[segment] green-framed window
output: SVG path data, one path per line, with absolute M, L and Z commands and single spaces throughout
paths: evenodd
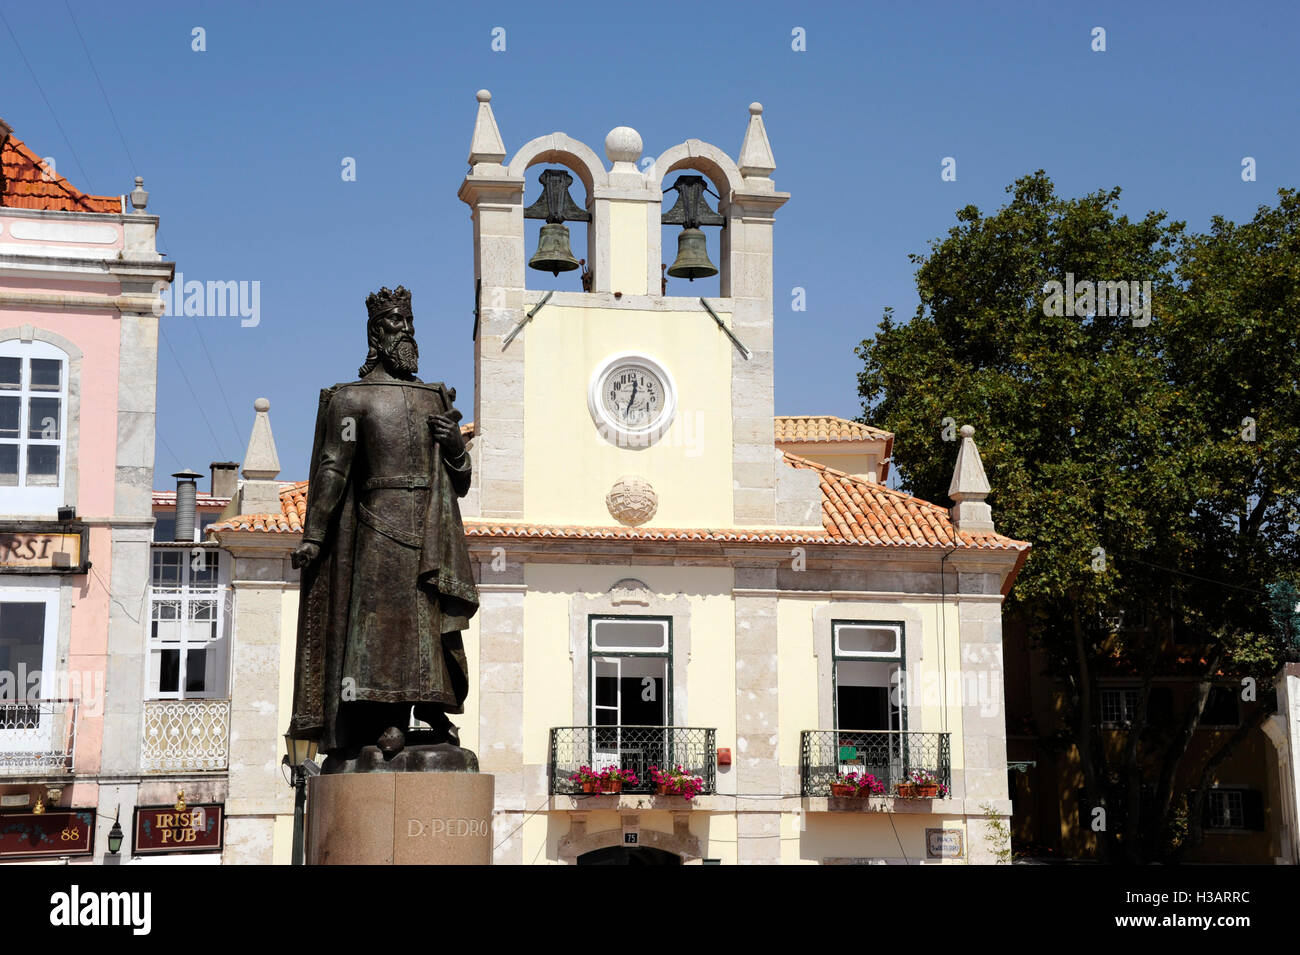
M 832 620 L 833 693 L 836 730 L 903 731 L 907 729 L 907 711 L 904 691 L 905 677 L 905 624 L 900 621 L 856 620 Z
M 588 618 L 590 719 L 593 726 L 666 726 L 672 724 L 672 621 L 670 617 L 642 615 L 593 615 Z

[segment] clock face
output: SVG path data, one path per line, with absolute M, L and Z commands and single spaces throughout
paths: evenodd
M 676 404 L 675 386 L 672 376 L 662 364 L 647 355 L 633 352 L 621 352 L 607 357 L 595 368 L 589 384 L 588 403 L 595 425 L 605 439 L 621 447 L 645 447 L 657 440 L 673 421 Z
M 607 372 L 601 385 L 601 404 L 608 417 L 626 429 L 642 431 L 653 426 L 665 409 L 665 388 L 662 379 L 650 368 L 643 364 L 626 362 L 617 364 Z

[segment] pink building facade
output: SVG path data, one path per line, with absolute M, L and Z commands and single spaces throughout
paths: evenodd
M 169 282 L 175 268 L 156 251 L 157 217 L 145 213 L 147 195 L 139 178 L 132 196 L 87 196 L 59 176 L 0 121 L 0 498 L 0 819 L 0 863 L 54 857 L 76 862 L 101 861 L 122 797 L 138 790 L 143 685 L 148 671 L 143 629 L 149 604 L 158 336 L 157 284 Z M 120 815 L 123 829 L 130 827 L 129 808 Z

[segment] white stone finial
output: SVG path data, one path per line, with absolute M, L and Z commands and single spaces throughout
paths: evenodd
M 750 117 L 740 151 L 738 166 L 742 175 L 746 177 L 764 178 L 769 177 L 776 167 L 775 161 L 762 118 L 763 106 L 755 101 L 749 105 Z
M 640 157 L 643 147 L 642 139 L 636 130 L 627 126 L 619 126 L 609 131 L 605 139 L 605 151 L 608 159 L 617 166 L 624 163 L 635 164 Z
M 261 397 L 254 401 L 256 415 L 246 452 L 242 470 L 243 477 L 248 480 L 272 481 L 277 477 L 281 469 L 268 415 L 270 404 L 268 399 Z
M 143 186 L 143 177 L 137 175 L 134 179 L 134 190 L 128 195 L 133 209 L 143 213 L 146 209 L 148 203 L 149 193 Z
M 506 151 L 490 105 L 491 95 L 490 91 L 483 89 L 476 92 L 476 99 L 478 103 L 475 125 L 468 160 L 471 166 L 481 163 L 499 164 L 506 158 Z
M 950 510 L 954 526 L 960 531 L 994 532 L 991 507 L 984 501 L 991 489 L 984 470 L 978 449 L 973 439 L 975 431 L 971 425 L 963 425 L 959 430 L 961 441 L 948 494 L 955 504 Z

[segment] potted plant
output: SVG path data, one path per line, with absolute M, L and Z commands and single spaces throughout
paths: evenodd
M 936 775 L 931 771 L 924 769 L 914 769 L 908 775 L 908 780 L 915 788 L 915 798 L 937 798 L 940 794 L 941 786 Z
M 673 770 L 661 770 L 656 766 L 650 766 L 650 774 L 659 795 L 681 795 L 688 801 L 702 793 L 704 785 L 702 778 L 686 771 L 678 764 Z
M 886 791 L 885 785 L 875 775 L 868 773 L 851 773 L 849 777 L 856 777 L 855 783 L 857 788 L 856 796 L 884 795 Z
M 601 792 L 601 775 L 589 766 L 583 765 L 578 771 L 570 775 L 569 780 L 581 788 L 582 792 L 590 794 L 596 794 Z
M 615 793 L 620 793 L 624 785 L 633 786 L 638 783 L 638 778 L 632 770 L 610 767 L 600 774 L 600 787 L 602 792 Z
M 862 797 L 885 794 L 885 785 L 871 773 L 848 772 L 838 774 L 830 785 L 832 796 L 839 798 L 850 797 Z
M 833 798 L 848 798 L 857 795 L 856 773 L 840 773 L 830 782 L 830 793 Z

